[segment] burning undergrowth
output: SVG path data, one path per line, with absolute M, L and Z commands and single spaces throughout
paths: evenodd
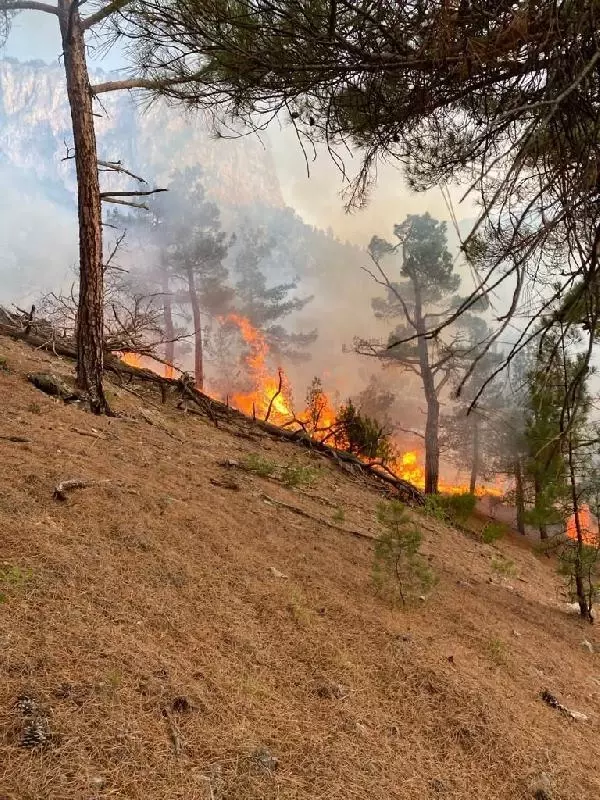
M 339 395 L 326 391 L 320 378 L 313 378 L 300 407 L 295 399 L 291 381 L 283 367 L 277 365 L 266 336 L 241 314 L 231 313 L 217 320 L 219 326 L 237 335 L 236 363 L 229 363 L 229 391 L 213 387 L 208 380 L 203 387 L 204 392 L 249 416 L 289 430 L 304 430 L 312 439 L 351 453 L 365 463 L 377 466 L 421 489 L 425 486 L 424 452 L 422 448 L 400 436 L 389 419 L 381 422 L 365 413 L 358 401 L 350 399 L 342 400 Z M 148 369 L 166 378 L 178 377 L 183 373 L 171 364 L 151 357 L 132 353 L 120 353 L 122 360 L 129 365 Z M 468 492 L 467 480 L 457 472 L 456 480 L 440 482 L 440 491 L 448 493 Z M 504 492 L 499 486 L 478 486 L 475 493 L 500 496 Z

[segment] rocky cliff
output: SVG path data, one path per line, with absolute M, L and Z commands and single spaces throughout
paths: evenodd
M 127 92 L 105 97 L 98 107 L 97 129 L 100 159 L 121 160 L 127 167 L 152 183 L 164 185 L 174 169 L 200 165 L 205 172 L 207 191 L 221 204 L 237 206 L 256 204 L 274 207 L 284 206 L 279 185 L 269 149 L 255 137 L 216 140 L 212 135 L 209 120 L 160 103 L 145 105 Z M 69 112 L 62 68 L 38 62 L 21 63 L 9 59 L 0 61 L 0 167 L 16 169 L 28 179 L 35 178 L 45 196 L 55 201 L 73 202 L 75 182 L 73 162 L 63 160 L 72 141 Z M 100 74 L 97 79 L 107 79 Z

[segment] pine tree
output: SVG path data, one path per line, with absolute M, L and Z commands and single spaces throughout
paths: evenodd
M 541 338 L 536 354 L 534 366 L 529 372 L 527 381 L 528 393 L 525 412 L 525 438 L 527 449 L 525 475 L 533 485 L 534 503 L 532 511 L 528 512 L 528 521 L 538 527 L 542 541 L 548 539 L 548 526 L 561 520 L 559 506 L 564 500 L 568 487 L 562 428 L 564 424 L 564 407 L 565 397 L 562 352 L 560 333 L 554 332 Z M 566 367 L 571 374 L 576 365 L 569 357 Z
M 292 294 L 298 289 L 298 280 L 269 285 L 265 271 L 277 256 L 278 239 L 265 229 L 253 228 L 243 223 L 236 234 L 236 245 L 232 260 L 232 271 L 235 277 L 236 311 L 248 319 L 253 326 L 262 332 L 271 351 L 279 357 L 283 356 L 291 360 L 303 360 L 307 358 L 305 350 L 317 340 L 317 330 L 305 333 L 291 332 L 280 323 L 283 319 L 302 310 L 313 298 L 309 296 L 299 297 Z
M 399 316 L 403 322 L 391 333 L 386 348 L 374 347 L 369 342 L 359 341 L 356 348 L 359 353 L 376 356 L 418 375 L 422 385 L 426 403 L 425 448 L 425 491 L 428 495 L 438 491 L 440 451 L 440 395 L 463 366 L 475 356 L 478 342 L 485 336 L 486 324 L 472 314 L 461 314 L 454 328 L 446 333 L 446 339 L 430 335 L 436 320 L 461 302 L 456 293 L 460 285 L 460 278 L 454 271 L 453 259 L 447 247 L 446 225 L 425 214 L 408 216 L 402 224 L 395 225 L 394 230 L 398 243 L 393 245 L 375 235 L 370 242 L 369 254 L 375 267 L 374 279 L 386 289 L 386 295 L 373 300 L 374 313 L 379 319 L 393 319 Z M 383 266 L 386 260 L 397 258 L 400 281 L 390 279 Z
M 205 377 L 204 356 L 203 317 L 205 312 L 214 315 L 223 314 L 230 308 L 234 291 L 227 285 L 228 271 L 224 264 L 232 239 L 222 230 L 219 207 L 207 200 L 203 186 L 201 169 L 189 169 L 174 173 L 169 188 L 169 194 L 157 204 L 156 212 L 160 231 L 161 261 L 168 305 L 164 307 L 166 318 L 171 312 L 170 299 L 191 308 L 194 340 L 194 371 L 196 388 L 203 390 Z

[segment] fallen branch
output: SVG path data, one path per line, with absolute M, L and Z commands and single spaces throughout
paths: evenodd
M 32 441 L 25 437 L 18 436 L 14 436 L 0 435 L 0 440 L 6 441 L 14 443 L 29 443 Z
M 165 720 L 169 735 L 172 743 L 175 756 L 177 757 L 181 754 L 182 746 L 180 733 L 177 727 L 167 709 L 163 707 L 162 714 Z
M 261 495 L 265 501 L 272 504 L 286 509 L 298 515 L 306 518 L 312 521 L 343 533 L 357 538 L 366 539 L 370 541 L 375 541 L 376 537 L 366 533 L 359 531 L 342 527 L 322 518 L 312 514 L 298 507 L 276 499 L 264 493 Z
M 221 481 L 217 479 L 210 477 L 210 483 L 215 486 L 226 489 L 234 491 L 240 491 L 240 485 L 233 481 Z
M 573 719 L 577 721 L 587 721 L 588 717 L 584 713 L 570 709 L 558 701 L 558 699 L 547 690 L 545 690 L 540 694 L 541 698 L 546 704 Z
M 128 365 L 108 352 L 105 356 L 105 370 L 112 372 L 119 376 L 126 375 L 158 386 L 163 393 L 169 387 L 177 389 L 186 397 L 196 404 L 213 422 L 217 428 L 219 417 L 225 418 L 229 422 L 239 420 L 262 429 L 272 437 L 303 445 L 310 449 L 315 450 L 338 462 L 342 462 L 353 466 L 357 470 L 391 486 L 396 490 L 400 499 L 407 504 L 424 506 L 424 495 L 418 488 L 404 479 L 382 472 L 378 466 L 362 462 L 353 455 L 311 438 L 305 430 L 289 430 L 258 419 L 251 419 L 241 412 L 231 408 L 228 404 L 213 399 L 196 389 L 185 374 L 178 378 L 165 378 L 149 370 Z M 48 346 L 47 342 L 36 336 L 0 321 L 0 332 L 33 345 Z M 76 359 L 76 346 L 66 340 L 58 340 L 53 344 L 56 354 Z
M 76 427 L 72 427 L 71 430 L 79 435 L 88 437 L 96 439 L 107 439 L 108 437 L 103 434 L 91 431 L 87 431 Z
M 53 498 L 59 501 L 66 501 L 68 498 L 68 492 L 79 489 L 91 488 L 109 483 L 111 482 L 109 480 L 91 481 L 79 480 L 75 479 L 60 482 L 54 489 Z

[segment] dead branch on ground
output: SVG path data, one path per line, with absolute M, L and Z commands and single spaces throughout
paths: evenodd
M 75 479 L 62 481 L 56 485 L 53 495 L 54 499 L 61 501 L 67 501 L 68 497 L 68 492 L 80 489 L 91 488 L 110 483 L 110 480 L 94 480 L 90 481 Z
M 346 528 L 339 526 L 334 523 L 312 514 L 298 507 L 276 499 L 266 494 L 261 494 L 264 500 L 273 505 L 281 507 L 316 523 L 355 537 L 374 541 L 376 537 L 361 531 Z

